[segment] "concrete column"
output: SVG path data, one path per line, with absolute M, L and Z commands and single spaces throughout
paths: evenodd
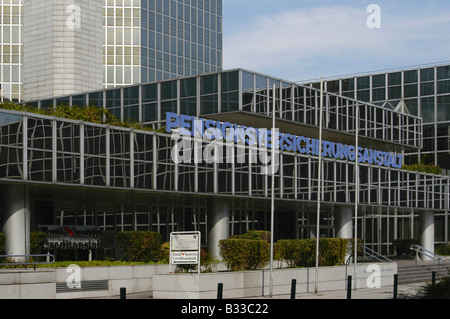
M 345 238 L 349 239 L 354 237 L 353 230 L 353 224 L 354 206 L 335 206 L 335 222 L 336 238 Z
M 434 253 L 435 232 L 434 219 L 434 212 L 419 212 L 419 224 L 420 246 Z M 424 261 L 428 261 L 432 260 L 432 259 L 422 254 L 419 254 L 420 259 Z
M 229 213 L 228 200 L 225 198 L 209 198 L 207 205 L 207 218 L 208 232 L 207 236 L 208 242 L 208 250 L 211 255 L 215 258 L 219 260 L 221 259 L 219 245 L 219 241 L 223 239 L 227 239 L 229 235 Z
M 4 222 L 3 228 L 3 232 L 6 238 L 5 247 L 5 253 L 8 255 L 30 255 L 30 208 L 29 191 L 25 185 L 13 184 L 3 185 L 1 189 L 2 209 L 2 218 Z M 18 262 L 22 262 L 26 260 L 26 258 L 12 258 L 12 261 Z
M 354 206 L 335 206 L 335 225 L 336 237 L 344 239 L 350 239 L 354 237 L 353 228 L 353 224 Z M 346 262 L 350 258 L 352 249 L 349 247 L 348 253 L 345 258 Z M 349 246 L 353 246 L 350 244 L 349 242 Z

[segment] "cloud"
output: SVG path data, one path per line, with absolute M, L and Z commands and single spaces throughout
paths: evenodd
M 409 12 L 400 13 L 382 9 L 381 29 L 371 29 L 367 27 L 366 21 L 370 14 L 366 10 L 365 6 L 356 7 L 332 6 L 334 7 L 310 8 L 283 12 L 272 16 L 260 16 L 255 18 L 243 29 L 224 34 L 224 65 L 226 69 L 240 67 L 263 72 L 283 68 L 287 69 L 300 66 L 317 65 L 319 61 L 335 62 L 340 61 L 351 64 L 366 61 L 380 61 L 380 65 L 389 60 L 397 62 L 407 61 L 409 56 L 413 56 L 417 59 L 433 58 L 435 56 L 449 56 L 448 45 L 449 39 L 450 14 L 446 13 L 429 16 L 414 15 Z M 430 51 L 438 52 L 443 50 L 448 51 L 430 55 Z M 427 46 L 421 49 L 422 44 Z M 437 62 L 433 60 L 427 62 Z

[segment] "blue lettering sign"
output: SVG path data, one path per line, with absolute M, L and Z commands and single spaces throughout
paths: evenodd
M 250 146 L 256 145 L 265 148 L 272 148 L 272 143 L 274 143 L 276 149 L 296 152 L 318 156 L 320 151 L 322 156 L 336 159 L 354 161 L 357 159 L 359 163 L 366 163 L 374 165 L 397 168 L 401 168 L 403 159 L 403 155 L 360 147 L 356 150 L 355 146 L 323 140 L 321 145 L 318 139 L 278 132 L 272 133 L 272 131 L 267 129 L 262 129 L 224 122 L 216 121 L 209 119 L 198 119 L 193 116 L 179 115 L 169 112 L 166 115 L 166 132 L 171 133 L 174 129 L 178 129 L 180 134 L 201 137 L 205 137 L 209 139 L 222 139 L 229 141 L 246 144 Z

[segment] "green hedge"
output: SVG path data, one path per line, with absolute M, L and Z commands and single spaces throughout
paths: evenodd
M 5 236 L 4 234 L 0 232 L 0 254 L 4 254 L 5 242 Z
M 244 234 L 231 236 L 230 238 L 233 239 L 240 239 L 259 240 L 263 240 L 269 242 L 270 242 L 271 235 L 270 231 L 260 230 L 252 230 L 248 231 Z
M 47 234 L 44 232 L 31 232 L 30 235 L 30 250 L 31 254 L 44 254 L 48 252 L 44 249 L 44 244 L 46 243 L 47 239 Z
M 413 254 L 414 253 L 410 250 L 410 246 L 419 243 L 419 240 L 415 239 L 397 239 L 392 241 L 393 245 L 394 245 L 394 249 L 396 253 L 396 256 L 400 257 L 409 256 Z
M 286 261 L 288 267 L 310 267 L 315 266 L 316 260 L 316 239 L 306 239 L 300 240 L 290 239 L 288 240 L 279 240 L 274 245 L 274 258 L 281 261 Z M 352 244 L 354 243 L 353 239 L 327 238 L 321 238 L 319 241 L 319 266 L 332 266 L 345 264 L 345 257 L 352 252 L 353 248 Z
M 450 243 L 446 243 L 448 244 L 441 244 L 437 246 L 436 245 L 435 252 L 436 254 L 442 256 L 450 256 Z
M 158 262 L 161 255 L 162 235 L 156 232 L 140 231 L 126 231 L 117 233 L 117 242 L 122 254 L 122 260 L 129 262 Z
M 46 233 L 32 232 L 30 234 L 30 248 L 31 254 L 41 254 L 45 253 L 43 249 L 44 244 L 47 239 Z M 5 244 L 6 238 L 4 234 L 0 232 L 0 254 L 5 254 Z
M 265 266 L 270 260 L 270 243 L 264 240 L 242 239 L 238 239 L 231 238 L 219 241 L 220 253 L 226 264 L 228 269 L 235 271 L 240 270 L 244 270 L 251 269 L 249 270 L 259 269 Z

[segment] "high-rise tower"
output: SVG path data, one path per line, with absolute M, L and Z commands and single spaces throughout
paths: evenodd
M 2 55 L 0 62 L 1 74 L 0 80 L 2 98 L 25 101 L 131 84 L 218 71 L 222 70 L 222 0 L 75 0 L 0 0 L 2 38 L 0 44 Z

